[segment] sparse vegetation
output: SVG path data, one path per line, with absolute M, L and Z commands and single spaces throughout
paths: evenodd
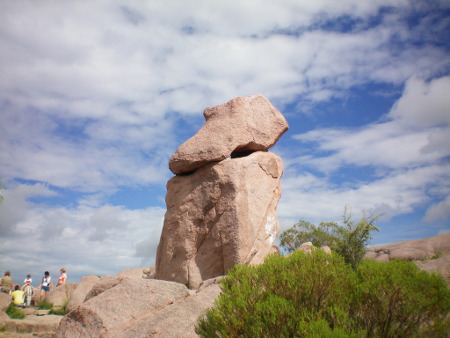
M 23 319 L 26 317 L 26 313 L 20 308 L 16 306 L 12 303 L 11 302 L 6 310 L 7 315 L 11 318 L 14 319 Z
M 366 251 L 366 247 L 372 237 L 372 232 L 380 230 L 374 225 L 379 216 L 371 217 L 367 217 L 364 212 L 362 219 L 356 224 L 353 222 L 351 212 L 349 207 L 345 207 L 343 218 L 343 225 L 339 225 L 334 222 L 322 222 L 317 226 L 306 221 L 302 220 L 289 229 L 280 234 L 280 245 L 286 252 L 292 252 L 305 242 L 312 242 L 314 246 L 320 247 L 326 245 L 343 257 L 346 263 L 351 265 L 355 269 L 364 257 Z
M 41 310 L 51 310 L 53 306 L 53 304 L 45 299 L 42 300 L 42 301 L 37 304 L 37 308 Z
M 49 313 L 51 314 L 64 316 L 65 315 L 69 312 L 67 310 L 68 300 L 65 300 L 63 306 L 61 307 L 53 307 L 51 308 Z
M 195 330 L 198 334 L 205 337 L 227 337 L 242 336 L 253 337 L 268 336 L 313 337 L 350 337 L 445 336 L 450 328 L 448 314 L 450 310 L 450 291 L 441 276 L 421 271 L 411 262 L 395 261 L 387 263 L 365 260 L 354 270 L 339 254 L 328 255 L 320 249 L 314 249 L 310 255 L 298 250 L 288 257 L 272 255 L 268 257 L 264 263 L 258 266 L 237 265 L 221 282 L 222 293 L 215 303 L 215 307 L 207 311 L 206 315 L 199 319 Z

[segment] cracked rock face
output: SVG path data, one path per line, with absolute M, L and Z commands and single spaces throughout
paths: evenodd
M 268 254 L 279 251 L 273 243 L 279 231 L 276 209 L 281 194 L 280 181 L 283 171 L 282 162 L 280 158 L 267 150 L 274 145 L 288 128 L 288 124 L 280 112 L 264 97 L 258 94 L 248 97 L 239 97 L 219 106 L 205 109 L 204 114 L 206 121 L 203 127 L 191 138 L 179 147 L 170 160 L 169 167 L 177 175 L 168 181 L 166 199 L 167 209 L 162 233 L 156 256 L 155 278 L 182 283 L 192 289 L 196 288 L 205 280 L 224 275 L 236 264 L 260 264 Z
M 277 204 L 281 194 L 280 181 L 283 171 L 281 158 L 272 153 L 259 151 L 245 157 L 229 159 L 202 167 L 190 175 L 176 176 L 168 181 L 166 198 L 167 210 L 165 217 L 163 230 L 157 252 L 155 278 L 174 281 L 187 285 L 191 289 L 198 287 L 203 280 L 223 275 L 236 264 L 261 264 L 266 256 L 279 250 L 273 243 L 279 231 L 279 227 L 276 211 Z
M 239 157 L 255 151 L 269 150 L 288 129 L 288 125 L 282 114 L 262 95 L 253 95 L 248 97 L 239 97 L 221 105 L 204 109 L 205 124 L 195 135 L 180 146 L 170 160 L 169 165 L 170 170 L 175 174 L 189 173 L 207 164 L 220 161 L 230 157 Z

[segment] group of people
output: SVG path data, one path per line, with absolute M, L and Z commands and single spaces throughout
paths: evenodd
M 27 275 L 22 286 L 13 282 L 10 271 L 6 271 L 3 277 L 0 282 L 0 291 L 8 294 L 11 296 L 12 300 L 15 305 L 21 305 L 26 304 L 28 307 L 31 303 L 31 299 L 33 294 L 32 279 L 31 274 Z M 36 290 L 40 290 L 40 301 L 44 300 L 53 287 L 52 279 L 49 272 L 45 271 L 44 275 L 42 278 L 40 285 L 36 287 Z M 56 287 L 66 284 L 67 278 L 66 269 L 61 267 L 60 273 Z

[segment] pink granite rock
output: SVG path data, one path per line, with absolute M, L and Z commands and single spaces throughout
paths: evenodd
M 169 167 L 174 174 L 179 174 L 191 172 L 207 164 L 220 161 L 230 157 L 237 157 L 256 151 L 266 150 L 273 146 L 288 128 L 288 124 L 282 114 L 262 95 L 254 95 L 249 97 L 238 97 L 224 104 L 204 110 L 205 124 L 195 135 L 180 146 L 170 160 Z
M 100 277 L 93 275 L 87 276 L 82 278 L 73 292 L 71 297 L 67 305 L 67 310 L 70 311 L 74 310 L 75 308 L 83 303 L 87 295 L 91 290 L 94 286 L 96 284 L 100 281 Z
M 273 243 L 279 231 L 279 227 L 276 211 L 277 204 L 281 194 L 280 181 L 283 171 L 282 160 L 272 153 L 259 151 L 245 157 L 227 159 L 218 163 L 205 166 L 188 175 L 174 177 L 168 182 L 166 200 L 167 207 L 162 234 L 157 252 L 155 278 L 175 281 L 186 285 L 190 288 L 197 288 L 204 280 L 223 275 L 236 264 L 260 264 L 268 254 L 278 251 Z
M 116 333 L 112 333 L 117 326 L 122 330 L 131 325 L 138 319 L 142 319 L 165 308 L 166 307 L 189 296 L 189 291 L 184 285 L 176 283 L 156 280 L 152 279 L 132 278 L 124 277 L 117 284 L 85 302 L 69 313 L 62 319 L 54 337 L 62 337 L 66 338 L 75 337 L 116 337 Z M 178 318 L 174 321 L 179 321 L 183 318 Z M 147 334 L 143 336 L 151 336 Z

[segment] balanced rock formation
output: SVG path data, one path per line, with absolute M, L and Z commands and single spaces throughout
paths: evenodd
M 180 174 L 170 179 L 167 185 L 166 203 L 167 207 L 161 239 L 157 250 L 155 278 L 164 280 L 175 281 L 186 285 L 191 289 L 196 288 L 205 280 L 226 274 L 228 270 L 237 264 L 260 264 L 268 254 L 279 251 L 273 243 L 279 231 L 276 207 L 281 194 L 280 181 L 283 171 L 282 161 L 279 157 L 268 151 L 289 127 L 282 114 L 262 95 L 255 95 L 248 97 L 239 97 L 219 106 L 205 109 L 204 114 L 206 121 L 204 126 L 190 139 L 180 146 L 169 162 L 169 166 L 173 173 Z
M 249 97 L 239 97 L 219 106 L 204 109 L 205 124 L 194 136 L 180 146 L 170 160 L 169 165 L 170 170 L 175 174 L 189 173 L 207 164 L 220 161 L 230 157 L 242 156 L 254 151 L 269 150 L 288 129 L 288 125 L 282 114 L 262 95 L 254 95 Z
M 283 170 L 281 158 L 271 152 L 256 152 L 246 157 L 230 159 L 203 167 L 189 175 L 174 177 L 168 182 L 166 200 L 167 208 L 163 230 L 157 252 L 156 265 L 156 278 L 175 281 L 186 285 L 190 288 L 197 288 L 203 280 L 223 275 L 236 264 L 260 264 L 267 255 L 278 250 L 273 244 L 279 230 L 276 208 L 281 194 L 280 181 Z

